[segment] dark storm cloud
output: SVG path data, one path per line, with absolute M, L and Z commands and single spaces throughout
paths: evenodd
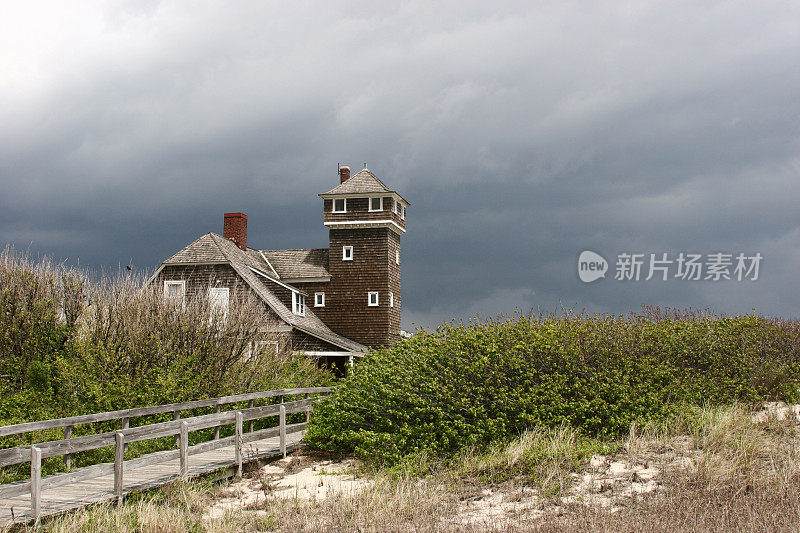
M 63 8 L 60 4 L 16 7 L 0 23 L 0 166 L 0 241 L 101 268 L 130 262 L 147 269 L 206 231 L 220 231 L 223 211 L 245 211 L 250 217 L 249 242 L 263 248 L 322 247 L 326 241 L 317 194 L 336 184 L 335 165 L 340 160 L 360 169 L 362 162 L 413 203 L 403 247 L 404 322 L 430 325 L 454 316 L 576 307 L 623 313 L 645 303 L 795 316 L 800 294 L 795 278 L 800 258 L 800 42 L 797 5 L 782 3 L 667 4 L 637 3 L 511 5 L 416 3 L 390 8 L 370 3 L 193 5 L 149 2 Z M 613 263 L 618 252 L 674 253 L 761 252 L 765 258 L 758 282 L 613 281 Z M 587 285 L 578 281 L 576 258 L 586 248 L 603 254 L 612 264 L 606 279 Z

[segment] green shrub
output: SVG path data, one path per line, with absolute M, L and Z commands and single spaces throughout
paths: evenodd
M 150 405 L 185 401 L 252 391 L 331 384 L 331 374 L 316 367 L 312 358 L 290 353 L 273 353 L 269 350 L 242 357 L 252 341 L 264 339 L 263 305 L 252 299 L 234 301 L 226 320 L 210 320 L 210 301 L 200 296 L 181 305 L 165 300 L 159 290 L 143 287 L 144 278 L 129 275 L 92 281 L 86 273 L 44 260 L 35 262 L 8 249 L 0 252 L 0 425 Z M 62 428 L 1 437 L 0 448 L 63 438 Z M 79 466 L 114 460 L 112 447 L 76 453 L 72 464 Z M 127 453 L 133 456 L 175 446 L 171 437 L 132 444 Z M 117 429 L 118 420 L 75 426 L 73 437 Z M 28 477 L 29 468 L 24 464 L 0 469 L 0 484 Z M 65 469 L 61 457 L 49 458 L 42 464 L 45 475 Z M 135 421 L 152 423 L 172 419 L 169 413 Z M 211 431 L 193 433 L 192 438 L 209 437 Z
M 165 300 L 159 290 L 143 287 L 144 278 L 131 275 L 93 280 L 84 272 L 51 263 L 45 259 L 37 262 L 8 248 L 0 252 L 0 425 L 141 406 L 177 402 L 259 390 L 330 384 L 331 374 L 316 367 L 312 359 L 301 355 L 265 352 L 246 359 L 243 355 L 253 340 L 264 340 L 263 305 L 251 298 L 234 302 L 225 320 L 210 320 L 210 302 L 201 295 L 181 305 Z M 18 437 L 0 438 L 0 446 L 25 444 Z M 54 433 L 26 435 L 26 438 L 60 438 Z M 103 426 L 75 428 L 76 435 L 83 431 L 104 430 Z
M 315 412 L 306 439 L 312 446 L 347 453 L 355 453 L 369 460 L 394 464 L 405 454 L 423 451 L 445 456 L 463 448 L 507 441 L 534 426 L 573 426 L 590 436 L 615 437 L 625 433 L 633 421 L 659 418 L 672 413 L 679 405 L 772 399 L 795 399 L 799 374 L 800 329 L 797 322 L 783 322 L 750 315 L 731 318 L 699 314 L 672 314 L 648 307 L 643 314 L 629 317 L 601 316 L 522 317 L 471 324 L 446 324 L 432 333 L 421 332 L 396 346 L 371 353 Z

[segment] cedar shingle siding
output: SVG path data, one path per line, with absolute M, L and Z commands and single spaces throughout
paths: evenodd
M 363 355 L 369 348 L 392 344 L 400 338 L 402 300 L 401 293 L 401 266 L 396 263 L 396 254 L 400 249 L 400 234 L 405 231 L 405 221 L 395 209 L 395 202 L 402 206 L 409 205 L 399 194 L 390 190 L 373 174 L 365 169 L 349 179 L 349 168 L 342 167 L 342 184 L 323 194 L 323 221 L 329 228 L 329 247 L 324 249 L 262 250 L 239 246 L 217 234 L 206 234 L 165 261 L 149 282 L 162 287 L 165 280 L 186 280 L 186 298 L 191 298 L 211 287 L 229 287 L 231 304 L 244 297 L 260 298 L 264 309 L 264 321 L 281 332 L 283 343 L 291 349 L 315 353 L 325 359 L 321 364 L 343 368 L 341 356 Z M 293 314 L 293 293 L 305 294 L 305 317 Z M 347 213 L 332 213 L 334 198 L 347 198 Z M 383 211 L 369 212 L 369 197 L 383 197 Z M 240 217 L 245 226 L 238 229 L 239 243 L 246 242 L 246 216 L 228 213 Z M 368 292 L 379 292 L 379 306 L 368 306 Z M 325 307 L 314 307 L 316 292 L 325 292 Z M 353 259 L 345 262 L 342 255 L 343 246 L 353 246 Z M 394 294 L 394 306 L 390 307 L 390 293 Z
M 324 201 L 324 217 L 325 221 L 346 221 L 391 220 L 403 228 L 405 228 L 405 220 L 401 218 L 400 214 L 394 212 L 392 197 L 383 197 L 383 210 L 379 211 L 369 211 L 369 198 L 347 198 L 346 213 L 333 213 L 333 199 L 328 199 Z
M 165 280 L 181 280 L 186 281 L 186 300 L 198 297 L 198 293 L 206 294 L 210 287 L 226 287 L 230 289 L 230 300 L 231 304 L 238 300 L 242 300 L 246 298 L 259 298 L 256 294 L 237 274 L 229 264 L 215 264 L 211 265 L 166 265 L 154 279 L 158 287 L 163 287 Z M 264 304 L 265 323 L 276 322 L 280 321 L 277 314 Z

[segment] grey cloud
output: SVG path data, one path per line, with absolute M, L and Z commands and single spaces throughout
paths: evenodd
M 338 4 L 206 4 L 189 7 L 171 2 L 123 3 L 97 9 L 50 6 L 50 16 L 17 5 L 0 24 L 5 83 L 0 84 L 0 241 L 100 268 L 132 261 L 147 269 L 206 231 L 220 231 L 222 211 L 241 210 L 250 216 L 250 243 L 265 248 L 325 246 L 318 194 L 336 183 L 335 164 L 341 160 L 357 168 L 363 163 L 412 202 L 403 248 L 404 322 L 430 326 L 450 317 L 571 306 L 614 313 L 635 309 L 642 303 L 713 308 L 724 313 L 756 309 L 767 314 L 795 316 L 800 290 L 794 279 L 800 251 L 800 91 L 798 6 L 789 4 L 570 4 L 491 6 L 485 3 L 412 3 L 389 7 L 367 2 Z M 763 278 L 754 283 L 617 282 L 610 278 L 586 286 L 577 279 L 575 261 L 584 248 L 611 258 L 620 252 L 761 251 L 765 256 Z

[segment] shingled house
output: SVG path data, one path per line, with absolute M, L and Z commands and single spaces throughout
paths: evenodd
M 320 249 L 264 250 L 249 247 L 247 241 L 247 216 L 242 213 L 224 213 L 223 236 L 213 233 L 205 234 L 163 262 L 148 282 L 163 288 L 165 297 L 184 298 L 206 291 L 215 306 L 226 309 L 242 296 L 255 296 L 263 302 L 264 322 L 285 349 L 303 352 L 343 371 L 347 362 L 362 356 L 372 348 L 391 344 L 399 340 L 401 317 L 401 266 L 400 237 L 405 231 L 405 213 L 409 203 L 365 168 L 351 177 L 349 167 L 344 166 L 339 169 L 340 184 L 319 196 L 323 199 L 323 221 L 329 232 L 329 247 Z

